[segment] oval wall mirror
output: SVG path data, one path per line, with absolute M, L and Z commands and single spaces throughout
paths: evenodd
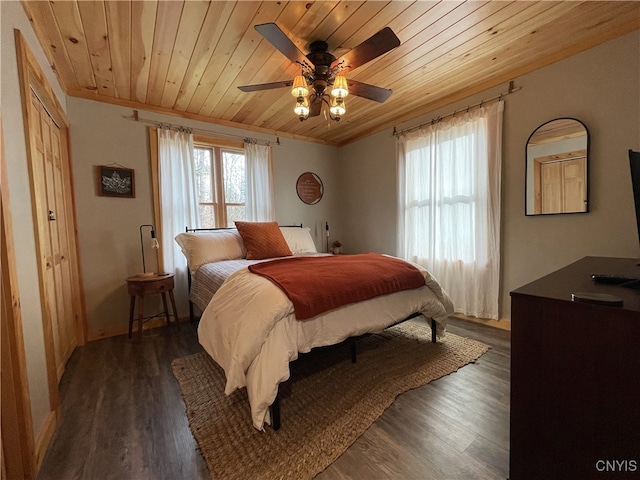
M 526 186 L 525 211 L 526 215 L 535 215 L 588 212 L 588 176 L 589 136 L 587 128 L 581 121 L 571 118 L 558 118 L 542 124 L 530 136 L 526 145 Z

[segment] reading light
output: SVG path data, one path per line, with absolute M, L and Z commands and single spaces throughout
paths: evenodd
M 144 249 L 143 230 L 144 227 L 148 227 L 151 229 L 150 232 L 151 239 L 150 246 L 155 250 L 159 249 L 159 243 L 156 237 L 155 227 L 149 224 L 145 224 L 140 226 L 140 238 L 142 255 L 143 273 L 139 273 L 138 276 L 145 277 L 154 275 L 154 272 L 146 272 L 145 257 Z

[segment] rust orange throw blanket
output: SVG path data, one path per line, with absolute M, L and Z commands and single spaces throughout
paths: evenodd
M 251 272 L 267 278 L 277 285 L 293 303 L 297 320 L 304 320 L 344 305 L 403 290 L 418 288 L 426 284 L 423 274 L 412 265 L 402 260 L 373 253 L 366 254 L 314 257 L 298 257 L 264 262 L 248 266 Z

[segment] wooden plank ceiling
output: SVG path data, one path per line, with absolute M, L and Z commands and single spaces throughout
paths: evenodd
M 50 61 L 68 95 L 137 108 L 145 108 L 224 125 L 338 145 L 346 144 L 487 88 L 507 82 L 517 76 L 586 49 L 640 27 L 640 2 L 555 1 L 308 1 L 223 2 L 193 1 L 81 1 L 23 1 L 23 6 Z M 324 108 L 319 116 L 300 122 L 293 112 L 294 100 L 289 88 L 243 93 L 237 86 L 291 80 L 301 70 L 254 30 L 256 24 L 275 22 L 304 54 L 313 40 L 326 40 L 330 52 L 339 57 L 388 25 L 401 40 L 401 46 L 346 74 L 347 78 L 393 90 L 392 96 L 383 104 L 351 95 L 346 99 L 347 113 L 338 123 L 327 119 Z

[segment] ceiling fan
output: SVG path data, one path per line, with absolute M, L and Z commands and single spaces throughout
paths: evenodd
M 331 118 L 337 121 L 345 113 L 344 98 L 350 94 L 382 103 L 392 94 L 391 90 L 352 80 L 347 81 L 344 74 L 378 57 L 400 45 L 400 41 L 391 28 L 386 27 L 339 58 L 330 53 L 328 45 L 325 41 L 319 40 L 312 42 L 309 46 L 310 53 L 304 54 L 275 23 L 264 23 L 254 27 L 261 35 L 290 60 L 301 67 L 302 74 L 291 80 L 261 84 L 238 86 L 241 91 L 250 92 L 293 86 L 292 94 L 297 98 L 295 111 L 301 121 L 320 114 L 323 102 L 328 105 Z

